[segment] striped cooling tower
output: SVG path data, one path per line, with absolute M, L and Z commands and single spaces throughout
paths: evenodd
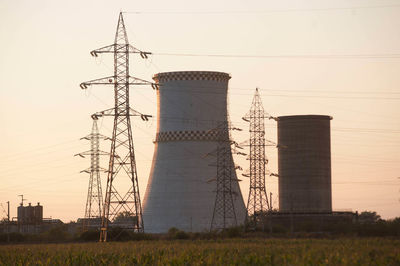
M 200 232 L 210 230 L 216 194 L 216 156 L 208 155 L 217 149 L 217 135 L 214 129 L 222 123 L 227 121 L 227 94 L 229 74 L 220 72 L 192 71 L 184 72 L 171 72 L 155 74 L 154 79 L 160 86 L 157 92 L 157 106 L 158 122 L 152 166 L 144 200 L 144 223 L 145 231 L 151 233 L 162 233 L 173 227 L 186 231 Z M 237 181 L 233 181 L 234 203 L 238 224 L 243 224 L 246 211 L 241 192 Z M 233 179 L 238 180 L 234 172 Z

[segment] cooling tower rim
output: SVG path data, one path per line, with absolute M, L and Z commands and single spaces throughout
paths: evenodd
M 189 80 L 187 81 L 196 80 L 205 80 L 222 81 L 226 82 L 227 81 L 231 78 L 230 74 L 224 72 L 212 71 L 174 71 L 170 72 L 161 72 L 154 75 L 153 78 L 156 82 L 170 81 L 183 80 Z
M 278 121 L 289 120 L 293 120 L 308 119 L 325 120 L 332 120 L 333 118 L 332 116 L 324 115 L 291 115 L 289 116 L 280 116 L 276 119 L 278 119 Z

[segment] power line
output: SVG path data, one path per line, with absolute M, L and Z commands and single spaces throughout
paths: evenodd
M 296 90 L 278 89 L 265 89 L 262 91 L 271 92 L 299 92 L 318 93 L 331 93 L 350 94 L 399 94 L 400 96 L 400 92 L 388 91 L 359 91 L 339 90 Z M 248 90 L 250 89 L 240 88 L 234 88 L 230 87 L 230 90 Z
M 37 161 L 38 158 L 45 158 L 45 156 L 48 156 L 55 153 L 59 153 L 71 150 L 76 150 L 76 148 L 82 146 L 80 145 L 76 145 L 74 146 L 70 146 L 67 148 L 53 150 L 49 151 L 45 151 L 37 153 L 35 151 L 29 152 L 30 151 L 21 153 L 19 153 L 23 155 L 17 156 L 11 156 L 10 158 L 4 159 L 1 160 L 0 166 L 4 166 L 9 164 L 9 163 L 34 157 Z M 32 166 L 37 166 L 37 162 L 33 162 Z M 56 161 L 60 161 L 54 159 L 54 156 L 50 156 L 53 158 L 52 162 Z M 24 164 L 24 166 L 31 166 L 28 164 Z
M 335 131 L 343 131 L 358 132 L 377 133 L 400 133 L 400 130 L 393 129 L 375 128 L 355 128 L 337 127 L 333 127 L 332 130 Z
M 32 149 L 17 153 L 4 155 L 4 157 L 7 157 L 7 159 L 14 157 L 19 157 L 24 154 L 28 153 L 31 154 L 31 153 L 47 149 L 63 145 L 72 143 L 73 142 L 78 142 L 78 139 L 71 139 L 73 140 L 69 140 L 61 142 L 56 144 L 48 145 Z M 2 160 L 3 162 L 3 159 Z
M 332 131 L 341 132 L 346 132 L 369 133 L 373 133 L 396 134 L 400 133 L 400 130 L 385 128 L 361 128 L 351 127 L 353 128 L 347 127 L 331 127 Z M 22 152 L 17 153 L 18 157 L 14 157 L 12 161 L 19 160 L 23 157 L 30 158 L 34 157 L 37 158 L 38 154 L 32 154 L 33 152 L 66 144 L 67 143 L 75 142 L 75 140 L 73 141 L 61 142 L 57 144 L 47 146 L 39 147 L 35 150 L 30 150 Z M 167 116 L 161 118 L 168 120 L 181 121 L 186 123 L 207 122 L 213 122 L 210 120 L 195 120 L 193 119 L 189 120 L 182 117 L 165 117 Z M 239 121 L 232 121 L 236 124 L 246 125 L 245 124 Z M 68 147 L 68 151 L 70 149 L 74 149 L 79 146 Z M 50 153 L 59 152 L 61 149 L 58 149 L 51 152 Z M 153 137 L 149 133 L 144 131 L 149 137 Z M 56 161 L 66 160 L 66 158 L 62 158 Z M 44 155 L 48 155 L 49 151 L 42 154 Z M 276 128 L 271 126 L 267 126 L 267 128 Z M 37 166 L 37 162 L 35 164 L 31 166 Z M 139 126 L 138 129 L 143 130 Z M 22 153 L 25 155 L 21 157 Z M 11 160 L 5 160 L 8 162 Z M 61 150 L 66 150 L 64 148 Z
M 331 55 L 327 54 L 313 55 L 269 55 L 255 55 L 247 54 L 249 55 L 227 54 L 209 54 L 187 53 L 176 53 L 156 52 L 152 55 L 161 56 L 170 56 L 193 57 L 208 57 L 231 58 L 243 58 L 266 59 L 272 59 L 276 58 L 281 59 L 367 59 L 384 58 L 382 59 L 389 58 L 400 58 L 400 54 L 396 53 L 388 54 L 383 53 L 381 54 L 341 54 Z
M 332 127 L 332 131 L 344 131 L 368 133 L 400 133 L 400 130 L 387 128 L 358 128 L 338 127 Z M 189 123 L 193 123 L 216 122 L 212 120 L 196 119 L 187 119 L 183 117 L 171 116 L 162 116 L 163 119 L 172 121 L 173 120 L 182 121 L 180 122 Z M 231 121 L 234 123 L 238 125 L 247 125 L 247 124 L 241 121 Z M 183 88 L 178 88 L 176 89 L 170 89 L 168 90 L 182 91 L 186 90 Z M 157 104 L 154 102 L 146 97 L 144 98 L 153 104 Z M 273 128 L 275 127 L 267 126 L 265 127 L 269 128 Z M 156 118 L 152 117 L 154 118 L 150 118 L 150 120 Z M 201 93 L 201 90 L 197 92 Z M 217 92 L 211 92 L 214 93 L 219 93 Z M 94 94 L 91 95 L 95 96 Z M 98 100 L 98 97 L 94 97 L 97 98 Z M 183 109 L 182 112 L 184 112 Z
M 265 96 L 276 97 L 284 97 L 307 98 L 318 98 L 349 99 L 356 99 L 377 100 L 400 100 L 400 97 L 385 97 L 363 96 L 342 96 L 320 95 L 311 95 L 289 94 L 264 94 Z M 190 90 L 195 94 L 226 94 L 222 91 L 205 91 L 200 89 L 207 87 L 199 86 L 195 86 L 200 90 Z M 290 90 L 270 90 L 266 89 L 265 91 L 288 92 L 307 92 L 320 93 L 324 93 L 323 91 L 307 90 L 302 91 Z M 168 91 L 185 91 L 187 88 L 175 88 L 173 89 L 169 88 Z M 234 93 L 230 92 L 229 95 L 253 95 L 250 93 Z M 389 94 L 400 94 L 400 92 L 386 92 Z M 346 93 L 351 94 L 350 92 L 343 92 L 337 91 L 337 93 L 346 94 Z M 244 90 L 246 89 L 237 88 L 236 89 Z M 356 93 L 364 93 L 360 91 Z M 189 87 L 189 85 L 185 87 Z M 334 91 L 329 91 L 332 92 Z
M 330 93 L 335 94 L 377 94 L 400 95 L 400 91 L 364 91 L 358 90 L 354 91 L 350 90 L 308 90 L 298 89 L 300 90 L 294 89 L 293 90 L 287 89 L 263 89 L 264 92 L 286 92 L 305 93 L 303 92 L 310 93 L 319 93 L 326 94 Z M 253 90 L 251 88 L 235 87 L 230 86 L 229 89 L 229 93 L 235 95 L 232 91 L 249 91 Z M 102 103 L 108 106 L 109 105 L 104 102 L 104 100 L 98 98 Z M 149 90 L 147 88 L 142 87 L 137 89 Z M 206 87 L 200 86 L 195 86 L 198 88 L 204 88 Z M 97 98 L 98 97 L 93 94 L 90 95 L 93 96 Z M 186 87 L 190 87 L 192 86 L 188 84 Z M 252 95 L 250 92 L 248 95 Z
M 263 91 L 268 92 L 283 92 L 308 93 L 329 94 L 327 93 L 338 94 L 380 94 L 385 95 L 383 94 L 394 95 L 400 95 L 400 92 L 394 91 L 360 91 L 338 90 L 298 90 L 278 89 L 263 89 Z M 252 95 L 252 93 L 235 93 L 231 91 L 250 91 L 250 89 L 248 88 L 234 87 L 229 87 L 229 94 L 234 95 Z M 225 92 L 220 92 L 216 91 L 212 92 L 206 92 L 202 90 L 197 90 L 199 91 L 195 91 L 196 93 L 213 94 L 222 94 Z M 188 85 L 184 87 L 186 88 L 173 89 L 169 89 L 169 90 L 176 91 L 182 91 L 186 90 L 187 87 L 192 87 L 194 86 Z M 197 86 L 195 87 L 200 89 L 204 88 L 208 88 L 204 86 Z M 99 99 L 101 102 L 105 104 L 103 100 Z M 93 96 L 97 98 L 98 97 L 92 94 Z M 321 95 L 321 97 L 327 97 L 322 95 Z M 374 98 L 376 97 L 372 97 L 370 98 Z
M 267 96 L 278 97 L 285 97 L 304 98 L 319 98 L 338 99 L 359 99 L 378 100 L 400 100 L 400 98 L 390 97 L 366 97 L 348 96 L 344 97 L 336 96 L 327 96 L 307 95 L 293 95 L 275 94 L 263 94 Z
M 312 12 L 335 11 L 346 10 L 369 9 L 377 9 L 392 8 L 396 8 L 400 7 L 400 4 L 394 4 L 390 5 L 380 5 L 362 6 L 340 7 L 315 8 L 304 8 L 302 9 L 298 8 L 286 9 L 275 9 L 253 10 L 238 10 L 222 11 L 224 10 L 218 11 L 127 11 L 122 13 L 128 14 L 145 15 L 160 15 L 164 14 L 183 15 L 210 15 L 233 14 L 254 14 L 277 13 L 302 12 Z

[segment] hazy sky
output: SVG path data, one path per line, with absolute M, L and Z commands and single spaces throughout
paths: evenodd
M 265 109 L 274 116 L 298 114 L 319 114 L 332 116 L 332 158 L 333 208 L 339 210 L 376 211 L 385 218 L 400 216 L 400 73 L 400 0 L 334 0 L 274 1 L 270 0 L 248 1 L 237 0 L 225 1 L 110 1 L 0 0 L 0 126 L 0 202 L 5 208 L 7 200 L 11 202 L 11 215 L 16 217 L 16 208 L 20 201 L 17 195 L 24 194 L 28 202 L 44 204 L 44 217 L 59 218 L 67 222 L 84 215 L 89 175 L 78 173 L 89 166 L 89 160 L 78 158 L 72 155 L 89 149 L 89 143 L 78 139 L 90 133 L 91 125 L 90 114 L 113 106 L 113 87 L 95 87 L 83 92 L 79 87 L 79 82 L 112 75 L 112 58 L 108 54 L 95 59 L 88 54 L 91 50 L 113 43 L 119 11 L 127 11 L 125 18 L 129 40 L 134 47 L 156 53 L 148 61 L 131 56 L 131 74 L 149 80 L 155 73 L 180 70 L 198 70 L 221 71 L 230 73 L 229 111 L 232 122 L 245 130 L 234 136 L 238 143 L 248 138 L 247 124 L 240 118 L 249 110 L 255 87 L 259 87 Z M 144 196 L 152 158 L 156 123 L 154 119 L 146 123 L 135 119 L 133 129 L 141 196 Z M 156 115 L 156 94 L 150 87 L 135 88 L 131 89 L 131 106 L 138 111 Z M 158 55 L 162 53 L 253 55 L 257 57 L 191 57 Z M 276 177 L 267 177 L 267 190 L 273 192 L 274 206 L 278 206 Z M 277 172 L 277 151 L 271 147 L 267 150 L 271 172 Z M 111 135 L 111 118 L 99 120 L 100 131 L 106 135 Z M 268 120 L 267 135 L 270 140 L 276 141 L 276 123 Z M 242 177 L 241 187 L 244 199 L 247 203 L 249 179 Z M 238 159 L 237 163 L 247 169 L 247 161 Z M 108 151 L 110 143 L 102 143 L 102 149 Z M 102 165 L 106 167 L 108 158 L 103 158 Z M 0 217 L 6 216 L 0 205 Z

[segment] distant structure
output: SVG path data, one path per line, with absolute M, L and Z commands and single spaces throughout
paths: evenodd
M 218 130 L 214 130 L 222 125 L 226 128 L 220 128 L 226 135 L 228 125 L 227 120 L 227 90 L 230 77 L 227 73 L 202 71 L 184 71 L 180 72 L 169 72 L 156 74 L 153 79 L 160 85 L 157 91 L 157 117 L 158 121 L 153 160 L 144 200 L 144 219 L 146 226 L 146 232 L 155 233 L 162 233 L 173 227 L 186 231 L 200 232 L 210 230 L 217 192 L 215 182 L 218 176 L 215 156 L 206 156 L 211 152 L 217 150 L 220 144 Z M 242 224 L 245 219 L 246 211 L 238 183 L 230 150 L 230 141 L 225 141 L 224 158 L 229 158 L 225 165 L 225 171 L 231 172 L 226 176 L 231 176 L 232 181 L 231 186 L 234 207 L 238 224 Z
M 265 147 L 273 145 L 268 141 L 265 140 L 265 127 L 264 122 L 265 118 L 271 119 L 273 117 L 265 112 L 262 103 L 259 92 L 257 87 L 255 92 L 250 110 L 242 119 L 250 123 L 249 129 L 250 135 L 250 140 L 249 144 L 250 148 L 250 154 L 248 158 L 250 165 L 249 172 L 242 174 L 250 178 L 250 188 L 247 206 L 248 226 L 255 227 L 260 220 L 258 216 L 262 215 L 267 211 L 272 209 L 272 204 L 268 199 L 265 183 L 265 175 L 270 173 L 266 169 L 266 167 L 268 160 L 265 154 Z
M 43 220 L 43 206 L 41 206 L 38 202 L 36 206 L 32 206 L 29 202 L 28 206 L 24 206 L 23 207 L 22 202 L 19 207 L 17 209 L 17 219 L 19 224 L 24 225 L 34 225 L 41 224 Z
M 94 114 L 95 117 L 108 116 L 114 116 L 114 124 L 111 142 L 111 147 L 105 199 L 102 218 L 102 223 L 100 237 L 101 242 L 107 241 L 107 233 L 109 225 L 114 225 L 128 230 L 132 230 L 138 232 L 143 232 L 144 228 L 142 216 L 142 210 L 139 189 L 131 125 L 130 116 L 140 116 L 143 120 L 147 121 L 150 116 L 142 114 L 132 109 L 129 104 L 129 85 L 152 85 L 152 83 L 129 75 L 129 54 L 134 53 L 140 54 L 142 58 L 146 58 L 151 53 L 140 51 L 129 44 L 122 14 L 120 12 L 114 44 L 91 51 L 91 55 L 95 57 L 102 53 L 112 53 L 114 56 L 114 75 L 109 77 L 94 80 L 81 83 L 80 85 L 82 89 L 86 89 L 89 85 L 114 85 L 114 91 L 115 105 L 113 108 Z M 127 185 L 125 181 L 129 181 L 132 185 Z
M 295 115 L 293 116 L 284 116 L 278 117 L 278 146 L 283 148 L 278 149 L 279 187 L 279 208 L 280 212 L 295 213 L 332 213 L 331 174 L 331 160 L 330 121 L 333 117 L 320 115 Z
M 84 219 L 82 219 L 82 230 L 85 231 L 94 226 L 96 227 L 99 226 L 98 221 L 101 217 L 102 211 L 102 204 L 103 200 L 100 174 L 100 170 L 105 171 L 107 170 L 100 167 L 100 155 L 109 155 L 108 153 L 103 151 L 99 150 L 100 142 L 100 138 L 105 140 L 109 138 L 100 134 L 98 129 L 97 122 L 98 118 L 94 115 L 92 118 L 93 121 L 91 134 L 81 139 L 90 141 L 91 150 L 81 153 L 74 155 L 76 156 L 84 157 L 86 155 L 90 155 L 91 163 L 90 167 L 88 169 L 81 171 L 89 174 L 90 175 Z
M 30 232 L 34 233 L 39 231 L 43 221 L 43 207 L 38 202 L 36 206 L 32 206 L 29 202 L 28 206 L 24 206 L 22 201 L 20 205 L 17 209 L 17 217 L 18 231 L 21 233 L 26 233 Z

